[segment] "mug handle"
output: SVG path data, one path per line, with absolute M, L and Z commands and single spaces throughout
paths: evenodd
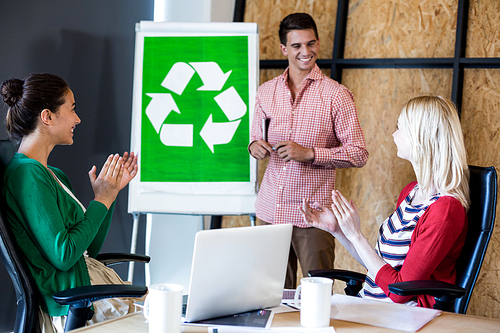
M 144 300 L 143 314 L 146 320 L 149 320 L 149 293 L 146 297 L 145 302 Z
M 301 290 L 301 285 L 299 285 L 296 290 L 294 297 L 294 306 L 299 309 L 301 308 L 301 306 L 299 302 L 299 297 Z

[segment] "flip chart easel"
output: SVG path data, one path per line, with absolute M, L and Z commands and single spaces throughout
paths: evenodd
M 134 217 L 131 253 L 135 252 L 139 214 L 144 213 L 184 214 L 193 215 L 254 215 L 257 179 L 257 163 L 248 153 L 247 148 L 250 138 L 250 127 L 259 75 L 258 32 L 256 23 L 199 23 L 142 21 L 136 25 L 136 40 L 132 115 L 131 150 L 139 155 L 139 174 L 129 185 L 128 210 Z M 129 281 L 133 275 L 133 263 L 129 272 Z

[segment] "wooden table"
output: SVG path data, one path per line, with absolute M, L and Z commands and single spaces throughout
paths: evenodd
M 500 332 L 500 320 L 481 317 L 447 313 L 442 313 L 440 316 L 433 320 L 417 332 L 422 333 L 445 333 L 449 332 L 452 333 L 462 332 L 485 333 Z M 141 312 L 137 312 L 126 316 L 73 331 L 74 332 L 89 332 L 97 333 L 101 332 L 112 333 L 136 332 L 141 333 L 148 333 L 148 326 Z M 365 332 L 369 333 L 386 332 L 399 332 L 394 330 L 336 320 L 331 320 L 330 324 L 335 328 L 336 332 L 340 333 L 351 332 Z M 295 327 L 300 326 L 299 321 L 300 312 L 292 312 L 288 313 L 281 313 L 274 316 L 272 327 Z M 184 325 L 182 332 L 207 332 L 207 327 L 190 326 Z

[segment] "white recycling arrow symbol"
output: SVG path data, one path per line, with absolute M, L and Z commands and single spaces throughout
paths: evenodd
M 181 114 L 171 93 L 145 93 L 152 99 L 146 108 L 146 114 L 151 123 L 158 134 L 162 143 L 167 146 L 193 147 L 194 124 L 164 124 L 171 111 Z M 247 113 L 247 107 L 235 88 L 231 86 L 213 98 L 230 122 L 213 122 L 211 113 L 199 134 L 213 154 L 215 146 L 229 143 L 234 136 L 242 118 Z M 177 62 L 172 67 L 161 84 L 165 88 L 180 96 L 181 96 L 196 71 L 203 83 L 196 91 L 221 91 L 232 71 L 224 73 L 218 64 L 214 62 L 192 62 L 188 64 L 183 62 Z
M 231 122 L 242 117 L 246 114 L 247 109 L 246 105 L 237 92 L 234 87 L 231 87 L 226 90 L 220 94 L 214 97 L 214 99 L 222 110 L 226 116 Z
M 194 68 L 199 75 L 204 85 L 196 90 L 215 91 L 220 91 L 224 85 L 232 71 L 230 71 L 224 74 L 217 63 L 213 62 L 198 62 L 189 64 L 194 67 Z
M 212 120 L 212 115 L 210 114 L 200 133 L 200 135 L 206 143 L 212 152 L 214 154 L 214 144 L 225 144 L 229 143 L 234 135 L 241 120 L 233 121 L 232 122 L 214 123 Z
M 157 133 L 160 133 L 161 126 L 172 110 L 180 114 L 180 112 L 172 97 L 170 93 L 147 93 L 146 95 L 152 98 L 151 102 L 149 104 L 146 109 L 146 114 L 151 122 Z
M 181 95 L 194 74 L 195 70 L 190 66 L 185 63 L 179 62 L 174 64 L 162 83 L 160 84 L 164 87 L 170 90 L 179 95 Z

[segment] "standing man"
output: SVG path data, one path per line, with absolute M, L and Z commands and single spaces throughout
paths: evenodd
M 345 87 L 324 75 L 316 64 L 316 60 L 320 45 L 316 25 L 311 16 L 304 13 L 297 13 L 286 16 L 280 24 L 279 32 L 281 52 L 288 58 L 288 67 L 283 74 L 261 85 L 257 93 L 249 152 L 255 158 L 259 160 L 269 156 L 269 162 L 256 200 L 256 215 L 263 222 L 275 224 L 290 223 L 294 225 L 285 288 L 295 290 L 297 283 L 297 258 L 305 276 L 310 269 L 333 268 L 334 256 L 334 236 L 324 231 L 309 227 L 303 221 L 298 207 L 306 197 L 328 207 L 332 204 L 331 193 L 335 186 L 336 168 L 361 167 L 366 164 L 368 157 L 363 134 L 358 119 L 352 93 Z M 263 119 L 269 119 L 267 142 L 263 136 Z

